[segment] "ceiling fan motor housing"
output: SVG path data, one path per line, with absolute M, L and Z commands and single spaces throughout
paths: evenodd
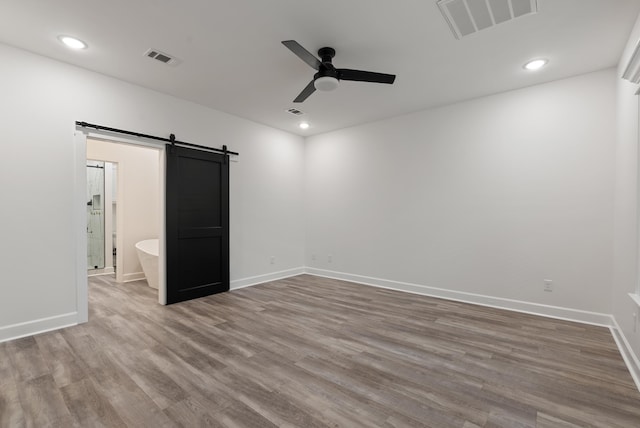
M 326 62 L 330 63 L 332 62 L 332 58 L 335 57 L 336 52 L 333 48 L 329 47 L 325 47 L 318 50 L 318 54 L 321 59 L 322 63 Z
M 339 80 L 337 72 L 332 63 L 332 59 L 335 55 L 335 50 L 329 47 L 325 47 L 318 50 L 318 55 L 321 59 L 321 63 L 318 71 L 314 76 L 314 86 L 317 90 L 324 91 L 331 91 L 336 89 L 339 84 Z

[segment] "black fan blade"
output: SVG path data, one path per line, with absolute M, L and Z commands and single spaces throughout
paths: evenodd
M 317 58 L 298 43 L 294 40 L 289 40 L 281 42 L 288 48 L 296 55 L 310 66 L 316 70 L 319 70 L 321 63 Z
M 393 84 L 395 80 L 395 75 L 380 73 L 366 71 L 346 69 L 337 69 L 337 75 L 339 80 L 356 81 L 379 83 Z
M 300 103 L 306 100 L 316 89 L 314 85 L 314 81 L 312 80 L 303 90 L 296 98 L 293 102 L 296 103 Z

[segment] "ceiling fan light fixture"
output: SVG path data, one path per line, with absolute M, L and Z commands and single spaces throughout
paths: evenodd
M 328 76 L 323 76 L 315 79 L 314 84 L 315 88 L 320 91 L 333 91 L 338 87 L 339 83 L 338 79 L 334 77 Z

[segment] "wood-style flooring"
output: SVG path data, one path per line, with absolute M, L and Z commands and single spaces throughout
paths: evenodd
M 640 396 L 607 329 L 381 289 L 304 275 L 165 307 L 157 305 L 155 292 L 142 282 L 117 284 L 107 275 L 90 279 L 90 321 L 86 324 L 0 344 L 0 427 L 175 427 L 437 427 L 640 427 Z

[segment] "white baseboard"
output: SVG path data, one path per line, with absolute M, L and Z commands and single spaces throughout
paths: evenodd
M 611 332 L 629 371 L 635 383 L 638 390 L 640 391 L 640 360 L 638 359 L 619 325 L 613 316 L 611 316 L 613 325 L 610 328 Z
M 135 273 L 123 274 L 123 282 L 129 282 L 141 280 L 146 279 L 144 272 L 139 272 Z
M 78 314 L 74 312 L 66 314 L 31 321 L 0 327 L 0 343 L 3 342 L 20 338 L 34 335 L 78 324 Z
M 115 269 L 112 267 L 106 267 L 102 269 L 89 269 L 88 272 L 88 277 L 113 274 L 115 273 Z
M 276 280 L 288 278 L 294 276 L 300 275 L 305 273 L 306 269 L 302 267 L 295 268 L 281 271 L 240 279 L 231 281 L 230 286 L 230 290 L 234 290 Z
M 317 276 L 343 280 L 361 284 L 450 300 L 513 311 L 588 324 L 608 327 L 612 327 L 612 319 L 611 315 L 568 308 L 540 304 L 483 295 L 420 285 L 364 276 L 307 267 L 306 273 Z

